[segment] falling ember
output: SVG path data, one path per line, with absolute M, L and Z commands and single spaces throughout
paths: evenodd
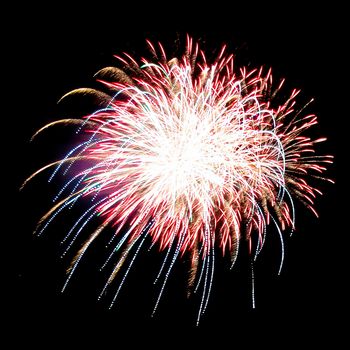
M 97 79 L 108 88 L 109 94 L 92 89 L 78 89 L 70 92 L 61 99 L 80 94 L 93 96 L 102 108 L 82 119 L 63 119 L 44 126 L 33 137 L 52 126 L 60 124 L 73 124 L 85 139 L 68 153 L 62 160 L 47 165 L 28 178 L 25 183 L 42 171 L 53 168 L 50 181 L 60 172 L 68 179 L 55 198 L 56 204 L 39 222 L 36 233 L 40 235 L 58 214 L 83 201 L 91 204 L 76 221 L 64 238 L 68 251 L 88 223 L 96 216 L 100 216 L 101 222 L 79 249 L 68 271 L 65 289 L 83 256 L 108 226 L 113 228 L 112 247 L 103 268 L 111 268 L 110 276 L 101 292 L 101 297 L 117 275 L 121 274 L 120 282 L 111 302 L 112 306 L 135 260 L 147 237 L 166 254 L 157 278 L 161 285 L 153 313 L 157 308 L 170 273 L 176 261 L 186 254 L 190 256 L 188 287 L 189 295 L 198 289 L 202 291 L 197 323 L 207 307 L 213 279 L 215 254 L 228 255 L 234 266 L 241 239 L 247 240 L 253 263 L 263 247 L 267 228 L 274 225 L 281 241 L 281 269 L 283 261 L 283 231 L 291 232 L 294 228 L 294 198 L 301 202 L 315 214 L 314 199 L 320 191 L 310 185 L 309 179 L 316 178 L 331 181 L 322 177 L 326 163 L 332 163 L 332 156 L 315 156 L 314 145 L 326 139 L 313 140 L 303 134 L 318 121 L 315 115 L 303 115 L 303 108 L 297 109 L 295 101 L 299 91 L 294 90 L 282 104 L 276 105 L 276 96 L 284 84 L 273 85 L 271 71 L 238 69 L 234 65 L 233 55 L 226 55 L 225 46 L 213 63 L 209 63 L 197 44 L 188 37 L 185 53 L 182 57 L 168 60 L 161 44 L 157 49 L 148 41 L 154 60 L 142 59 L 140 64 L 127 54 L 117 57 L 123 68 L 107 67 L 96 73 Z

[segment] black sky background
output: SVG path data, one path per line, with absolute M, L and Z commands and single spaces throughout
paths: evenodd
M 122 341 L 145 346 L 174 344 L 180 348 L 204 345 L 210 340 L 218 347 L 232 348 L 243 341 L 248 348 L 254 345 L 325 344 L 335 345 L 344 336 L 341 318 L 348 306 L 345 289 L 345 250 L 341 243 L 345 231 L 338 228 L 339 206 L 337 191 L 340 187 L 337 179 L 340 119 L 345 117 L 339 99 L 343 77 L 346 72 L 345 48 L 348 44 L 342 8 L 321 6 L 309 8 L 295 4 L 280 8 L 264 5 L 259 7 L 212 4 L 191 12 L 181 4 L 171 4 L 158 16 L 154 8 L 125 4 L 125 7 L 107 5 L 101 2 L 87 8 L 58 7 L 36 8 L 31 6 L 11 13 L 16 21 L 6 38 L 9 45 L 4 57 L 11 59 L 4 72 L 10 76 L 9 85 L 16 94 L 9 97 L 11 109 L 9 147 L 13 153 L 10 162 L 10 204 L 4 220 L 12 223 L 5 233 L 6 271 L 10 271 L 10 281 L 5 283 L 7 295 L 3 301 L 12 342 L 35 345 L 72 344 L 88 345 L 93 341 L 99 341 L 99 348 L 119 348 Z M 230 51 L 236 54 L 237 62 L 253 67 L 272 67 L 274 78 L 286 78 L 286 88 L 302 88 L 301 103 L 316 99 L 308 112 L 317 114 L 319 119 L 315 134 L 329 138 L 319 149 L 336 157 L 327 174 L 338 182 L 334 185 L 319 183 L 324 196 L 317 199 L 316 206 L 320 219 L 298 206 L 295 235 L 286 239 L 286 256 L 282 274 L 277 276 L 280 252 L 277 235 L 270 235 L 256 265 L 256 310 L 251 308 L 250 276 L 247 256 L 242 253 L 234 269 L 229 271 L 227 261 L 218 259 L 211 300 L 199 327 L 194 326 L 199 298 L 187 300 L 185 295 L 186 261 L 178 263 L 172 274 L 155 318 L 150 317 L 158 289 L 151 284 L 162 260 L 154 253 L 141 253 L 114 309 L 108 310 L 108 297 L 102 302 L 95 301 L 106 276 L 97 272 L 98 263 L 103 261 L 103 248 L 88 255 L 65 293 L 60 293 L 69 259 L 60 259 L 61 249 L 59 243 L 66 222 L 57 224 L 39 239 L 31 236 L 37 221 L 50 206 L 50 196 L 55 188 L 46 184 L 45 175 L 34 181 L 22 192 L 17 191 L 23 180 L 42 165 L 63 155 L 70 135 L 60 129 L 31 144 L 29 139 L 37 129 L 49 122 L 67 116 L 67 110 L 73 117 L 85 106 L 57 105 L 59 98 L 72 89 L 80 87 L 98 87 L 92 75 L 101 68 L 116 64 L 113 55 L 126 51 L 136 57 L 147 56 L 146 39 L 162 42 L 169 54 L 185 44 L 186 32 L 201 42 L 201 46 L 210 56 L 226 42 Z

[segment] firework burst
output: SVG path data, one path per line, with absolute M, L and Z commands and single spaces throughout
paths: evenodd
M 70 151 L 63 159 L 43 167 L 28 179 L 49 168 L 53 168 L 50 181 L 59 173 L 69 178 L 55 198 L 56 204 L 39 222 L 36 232 L 40 235 L 59 213 L 82 201 L 90 203 L 88 208 L 76 221 L 64 238 L 69 250 L 87 224 L 96 216 L 101 216 L 101 223 L 81 246 L 71 264 L 64 289 L 85 253 L 108 225 L 113 227 L 111 250 L 102 268 L 111 268 L 110 276 L 101 292 L 101 297 L 118 274 L 122 274 L 111 304 L 113 305 L 138 253 L 147 237 L 166 254 L 157 277 L 161 284 L 154 311 L 157 307 L 170 273 L 177 259 L 186 254 L 190 261 L 188 285 L 189 294 L 198 289 L 202 291 L 197 323 L 207 306 L 213 279 L 215 254 L 230 255 L 232 267 L 237 257 L 240 241 L 247 239 L 253 262 L 264 245 L 266 230 L 269 225 L 275 226 L 281 240 L 282 254 L 280 269 L 283 261 L 283 231 L 291 232 L 294 228 L 294 197 L 317 215 L 313 205 L 314 198 L 320 191 L 310 185 L 309 180 L 313 177 L 324 179 L 320 174 L 325 170 L 324 163 L 331 163 L 331 156 L 314 156 L 314 145 L 324 139 L 312 140 L 303 133 L 318 122 L 315 115 L 304 115 L 295 107 L 296 89 L 281 104 L 274 101 L 283 84 L 273 85 L 271 71 L 236 69 L 233 56 L 225 54 L 225 46 L 214 61 L 209 63 L 197 44 L 188 38 L 185 52 L 182 57 L 168 60 L 161 44 L 157 49 L 148 41 L 154 59 L 138 62 L 127 54 L 117 57 L 123 68 L 106 67 L 95 75 L 107 88 L 110 93 L 89 89 L 76 89 L 63 97 L 80 94 L 93 96 L 102 108 L 82 119 L 64 119 L 44 126 L 34 136 L 51 126 L 63 123 L 77 125 L 77 132 L 85 136 L 84 140 Z

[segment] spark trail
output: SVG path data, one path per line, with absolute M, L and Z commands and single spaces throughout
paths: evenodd
M 95 75 L 111 93 L 86 88 L 71 91 L 61 99 L 80 94 L 93 96 L 102 108 L 82 119 L 65 119 L 43 126 L 34 137 L 50 127 L 61 124 L 78 126 L 77 132 L 85 137 L 84 141 L 75 147 L 61 160 L 45 166 L 30 177 L 26 182 L 42 171 L 53 168 L 50 181 L 60 174 L 68 179 L 55 198 L 58 203 L 40 220 L 36 232 L 41 234 L 59 213 L 83 201 L 91 203 L 89 208 L 80 216 L 64 240 L 71 247 L 89 221 L 100 215 L 102 222 L 81 246 L 70 267 L 65 288 L 82 258 L 109 226 L 115 228 L 110 243 L 111 251 L 103 268 L 111 268 L 110 276 L 102 291 L 102 296 L 118 274 L 123 273 L 113 304 L 146 237 L 162 251 L 167 251 L 157 279 L 162 280 L 155 308 L 157 307 L 170 273 L 177 259 L 185 255 L 190 255 L 189 294 L 201 287 L 202 293 L 197 322 L 207 307 L 214 274 L 214 257 L 219 253 L 230 256 L 233 265 L 237 257 L 241 240 L 247 240 L 253 262 L 264 245 L 266 232 L 270 225 L 276 227 L 282 243 L 281 266 L 283 261 L 283 232 L 293 230 L 295 220 L 294 199 L 300 201 L 315 214 L 314 198 L 321 192 L 310 184 L 310 179 L 317 178 L 330 181 L 322 176 L 326 164 L 332 162 L 332 156 L 315 156 L 315 144 L 326 139 L 310 139 L 304 133 L 318 122 L 315 115 L 304 115 L 304 108 L 298 109 L 296 104 L 297 90 L 292 91 L 282 104 L 274 102 L 284 83 L 274 84 L 271 72 L 262 69 L 250 70 L 235 67 L 233 55 L 227 55 L 224 46 L 214 61 L 209 63 L 197 44 L 189 37 L 183 57 L 168 59 L 162 46 L 156 48 L 148 41 L 153 59 L 138 62 L 127 54 L 117 57 L 123 69 L 108 66 Z

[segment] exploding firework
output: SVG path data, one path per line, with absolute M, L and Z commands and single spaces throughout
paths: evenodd
M 110 93 L 89 89 L 75 89 L 62 98 L 79 94 L 94 96 L 100 107 L 96 112 L 81 119 L 65 119 L 48 124 L 38 131 L 34 137 L 49 127 L 61 124 L 73 124 L 84 140 L 69 151 L 63 159 L 43 167 L 25 181 L 47 169 L 53 168 L 49 181 L 60 174 L 67 179 L 55 198 L 55 205 L 40 219 L 36 232 L 40 236 L 57 215 L 84 200 L 88 206 L 64 237 L 68 251 L 91 220 L 99 215 L 101 221 L 81 246 L 68 269 L 65 289 L 82 258 L 98 237 L 111 230 L 104 230 L 109 226 L 114 229 L 109 245 L 111 250 L 103 266 L 112 270 L 101 292 L 101 297 L 117 276 L 121 274 L 118 287 L 111 301 L 113 305 L 135 260 L 146 240 L 166 253 L 157 278 L 161 284 L 154 311 L 158 305 L 171 271 L 177 259 L 187 254 L 190 262 L 188 284 L 189 294 L 200 289 L 201 293 L 197 323 L 207 307 L 213 280 L 215 254 L 229 256 L 233 267 L 237 257 L 241 240 L 247 240 L 252 261 L 256 259 L 264 244 L 267 228 L 274 225 L 282 243 L 280 270 L 283 262 L 283 231 L 291 232 L 294 228 L 294 199 L 298 200 L 317 215 L 313 205 L 314 198 L 320 191 L 310 185 L 310 178 L 326 179 L 321 176 L 325 163 L 331 163 L 331 156 L 314 156 L 314 145 L 325 138 L 313 140 L 303 135 L 305 131 L 317 123 L 316 115 L 303 115 L 303 109 L 297 109 L 295 99 L 299 92 L 295 90 L 280 104 L 276 97 L 284 83 L 273 84 L 271 71 L 236 69 L 233 55 L 227 55 L 225 46 L 210 64 L 197 44 L 188 37 L 185 53 L 179 58 L 168 59 L 161 45 L 157 48 L 148 42 L 153 59 L 138 62 L 127 54 L 117 57 L 122 68 L 106 67 L 95 75 Z

